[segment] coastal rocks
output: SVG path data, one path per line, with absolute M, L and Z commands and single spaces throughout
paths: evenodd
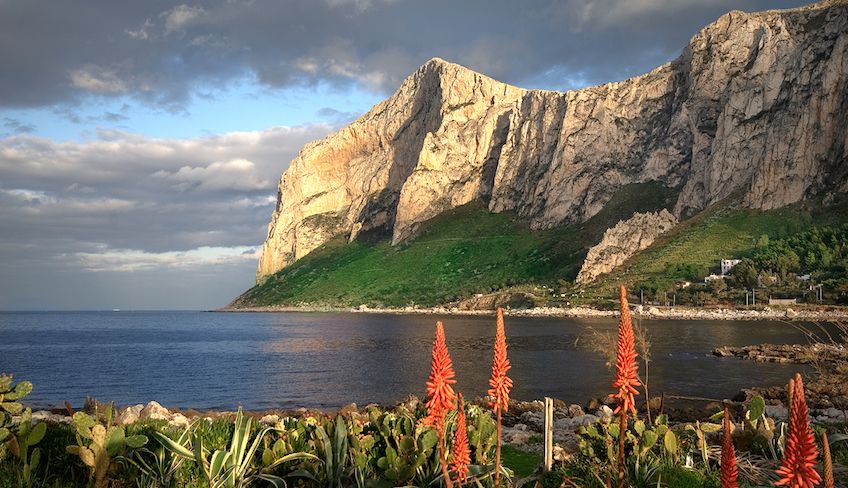
M 138 418 L 142 420 L 150 419 L 153 420 L 166 420 L 170 419 L 171 415 L 169 410 L 161 406 L 158 402 L 151 401 L 139 412 Z
M 116 419 L 115 423 L 118 425 L 126 425 L 131 424 L 139 420 L 142 412 L 145 406 L 139 404 L 134 406 L 127 407 L 122 411 L 120 413 Z
M 767 417 L 774 419 L 776 421 L 786 421 L 788 418 L 788 410 L 785 406 L 781 405 L 766 405 L 765 409 L 765 413 Z
M 534 307 L 538 300 L 534 295 L 524 292 L 500 292 L 502 293 L 480 294 L 461 301 L 456 304 L 457 310 L 494 310 L 499 307 L 513 309 L 529 309 Z
M 269 414 L 260 418 L 260 423 L 267 425 L 272 425 L 277 424 L 280 420 L 280 416 L 275 414 Z
M 585 260 L 576 279 L 577 284 L 583 284 L 591 282 L 601 275 L 609 272 L 621 265 L 629 258 L 638 252 L 650 246 L 657 237 L 670 230 L 678 224 L 678 219 L 665 209 L 657 212 L 636 213 L 630 218 L 606 230 L 600 242 L 589 250 Z
M 848 364 L 848 350 L 841 345 L 816 343 L 808 345 L 792 344 L 763 344 L 740 347 L 720 347 L 713 350 L 712 354 L 719 357 L 732 357 L 760 362 L 788 364 L 839 363 Z
M 520 89 L 439 59 L 429 61 L 406 79 L 395 94 L 335 134 L 305 146 L 282 175 L 278 196 L 257 270 L 259 282 L 333 238 L 354 239 L 362 235 L 387 236 L 396 244 L 414 236 L 423 222 L 445 211 L 477 200 L 494 212 L 513 212 L 537 229 L 582 222 L 599 213 L 617 192 L 632 184 L 655 181 L 667 187 L 680 189 L 672 213 L 683 219 L 719 201 L 736 196 L 749 208 L 770 209 L 848 188 L 848 175 L 842 168 L 848 146 L 848 3 L 829 1 L 801 8 L 753 13 L 731 11 L 697 33 L 676 60 L 629 80 L 565 92 Z
M 44 410 L 40 410 L 32 413 L 31 419 L 34 421 L 43 421 L 53 423 L 57 423 L 70 424 L 72 419 L 71 417 L 66 415 L 60 414 L 56 414 L 49 411 Z

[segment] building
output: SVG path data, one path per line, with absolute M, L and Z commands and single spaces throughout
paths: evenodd
M 742 261 L 739 259 L 723 259 L 720 261 L 721 275 L 727 275 L 731 271 L 733 267 Z
M 704 280 L 705 283 L 708 283 L 712 281 L 719 280 L 723 280 L 725 277 L 725 275 L 720 275 L 712 274 L 705 277 Z

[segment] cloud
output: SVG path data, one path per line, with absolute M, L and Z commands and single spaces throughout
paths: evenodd
M 206 12 L 201 6 L 190 6 L 181 4 L 159 15 L 164 19 L 164 33 L 167 35 L 184 29 L 206 13 Z
M 255 174 L 256 166 L 253 162 L 243 158 L 238 158 L 230 160 L 213 162 L 207 166 L 198 167 L 184 166 L 174 172 L 160 170 L 154 173 L 153 177 L 176 182 L 175 188 L 185 191 L 190 189 L 209 190 L 272 190 L 275 184 L 269 179 L 262 179 Z
M 324 136 L 333 128 L 321 124 L 293 127 L 277 127 L 255 132 L 238 132 L 193 139 L 155 139 L 118 131 L 100 131 L 94 140 L 83 142 L 58 142 L 30 135 L 17 135 L 0 139 L 0 284 L 15 282 L 22 274 L 60 270 L 81 273 L 94 269 L 113 273 L 158 267 L 173 269 L 177 260 L 198 267 L 204 263 L 227 263 L 244 271 L 239 287 L 249 287 L 255 258 L 242 252 L 261 245 L 276 201 L 275 182 L 299 149 L 307 142 Z
M 99 93 L 123 93 L 129 90 L 129 84 L 119 77 L 114 69 L 91 65 L 80 69 L 74 70 L 69 74 L 70 80 L 73 86 L 92 92 Z
M 33 124 L 23 122 L 15 118 L 9 117 L 4 117 L 2 124 L 5 128 L 13 134 L 17 134 L 28 133 L 34 132 L 36 128 Z
M 177 4 L 160 0 L 116 4 L 108 0 L 90 0 L 74 3 L 33 0 L 25 2 L 0 2 L 0 30 L 9 41 L 0 46 L 0 63 L 6 68 L 0 82 L 0 107 L 31 107 L 80 102 L 95 97 L 132 96 L 145 103 L 183 111 L 194 95 L 248 76 L 273 90 L 326 82 L 341 89 L 353 85 L 385 94 L 392 92 L 402 79 L 431 57 L 439 56 L 517 85 L 530 80 L 545 88 L 562 88 L 572 82 L 550 75 L 558 71 L 579 73 L 584 83 L 602 83 L 645 72 L 677 55 L 696 31 L 731 8 L 757 10 L 801 5 L 805 0 L 580 0 L 515 2 L 511 0 L 456 2 L 441 0 L 418 2 L 363 0 L 288 1 L 254 0 L 243 2 L 216 0 L 195 4 Z
M 241 262 L 255 263 L 258 258 L 258 251 L 256 247 L 238 246 L 234 247 L 202 247 L 185 251 L 152 253 L 140 250 L 126 249 L 105 250 L 101 252 L 78 252 L 69 257 L 77 260 L 81 268 L 86 271 L 97 272 L 134 272 L 144 270 L 160 270 L 164 268 L 187 270 L 194 268 L 204 268 Z

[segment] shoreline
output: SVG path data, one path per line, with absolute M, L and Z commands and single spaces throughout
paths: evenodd
M 711 308 L 648 306 L 638 305 L 631 308 L 633 315 L 639 318 L 655 320 L 735 320 L 739 321 L 752 320 L 813 321 L 835 322 L 840 321 L 848 321 L 848 307 L 833 306 L 812 308 L 800 307 L 764 307 L 744 309 L 732 308 Z M 409 307 L 401 308 L 371 308 L 363 305 L 359 307 L 275 306 L 235 308 L 227 307 L 209 311 L 231 313 L 237 312 L 260 313 L 356 313 L 402 315 L 490 316 L 495 310 L 470 310 L 444 306 L 440 307 L 418 308 Z M 526 309 L 504 309 L 505 315 L 519 317 L 615 318 L 619 316 L 618 310 L 605 310 L 589 307 L 538 307 Z

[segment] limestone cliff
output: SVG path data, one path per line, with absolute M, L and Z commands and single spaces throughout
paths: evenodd
M 415 234 L 418 225 L 446 210 L 480 198 L 493 212 L 512 211 L 529 220 L 534 228 L 546 228 L 566 222 L 582 222 L 600 211 L 619 187 L 653 180 L 681 190 L 673 212 L 682 219 L 732 194 L 741 194 L 746 206 L 768 210 L 811 197 L 848 189 L 848 1 L 833 0 L 798 9 L 757 13 L 729 12 L 694 36 L 678 59 L 637 78 L 563 93 L 515 88 L 440 59 L 433 59 L 407 78 L 395 94 L 339 132 L 304 147 L 281 178 L 277 204 L 257 270 L 258 279 L 277 271 L 337 235 L 352 239 L 364 232 L 381 232 L 397 243 Z
M 670 230 L 678 223 L 677 218 L 665 209 L 657 212 L 636 213 L 630 218 L 606 230 L 601 241 L 590 249 L 576 279 L 577 283 L 587 283 L 595 280 L 598 276 L 611 271 L 623 263 L 630 257 L 651 245 L 657 237 Z

